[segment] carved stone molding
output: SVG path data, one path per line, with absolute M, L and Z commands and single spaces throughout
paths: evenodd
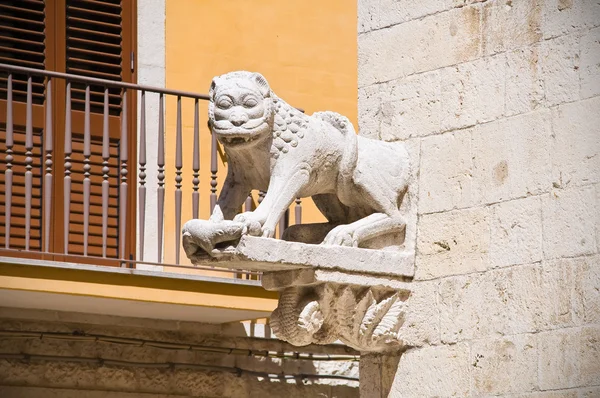
M 367 352 L 397 350 L 402 347 L 402 342 L 398 337 L 398 332 L 404 321 L 405 302 L 411 292 L 405 289 L 395 289 L 383 286 L 366 286 L 328 281 L 319 281 L 319 275 L 309 271 L 301 271 L 313 274 L 312 282 L 306 285 L 300 284 L 277 289 L 277 285 L 285 287 L 285 283 L 277 283 L 280 278 L 285 280 L 287 276 L 277 272 L 267 274 L 263 285 L 280 292 L 279 303 L 271 317 L 271 326 L 277 337 L 294 345 L 300 346 L 310 344 L 329 344 L 338 340 L 351 347 L 362 352 Z

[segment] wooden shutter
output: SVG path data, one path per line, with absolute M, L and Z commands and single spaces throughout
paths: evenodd
M 65 71 L 69 73 L 119 81 L 128 81 L 131 74 L 129 70 L 129 46 L 124 43 L 124 37 L 132 34 L 131 25 L 125 16 L 131 14 L 124 7 L 132 6 L 130 1 L 110 0 L 66 0 L 65 21 Z M 88 247 L 88 255 L 102 256 L 102 199 L 101 192 L 103 160 L 101 156 L 102 152 L 102 124 L 104 87 L 93 85 L 90 87 L 91 111 L 91 178 L 90 217 Z M 77 173 L 72 174 L 72 185 L 69 248 L 69 254 L 83 254 L 83 172 L 83 127 L 85 100 L 85 84 L 73 82 L 72 87 L 73 133 L 73 147 L 72 164 Z M 108 165 L 110 172 L 107 257 L 117 257 L 119 237 L 118 233 L 119 173 L 120 116 L 122 112 L 122 94 L 120 89 L 109 88 L 110 134 L 110 157 Z M 135 115 L 130 112 L 129 120 Z
M 0 0 L 0 62 L 40 69 L 44 69 L 118 81 L 136 82 L 132 66 L 135 31 L 135 0 Z M 103 99 L 104 87 L 92 85 L 90 89 L 91 99 L 91 172 L 90 223 L 88 246 L 88 255 L 102 255 L 102 205 L 101 186 L 104 165 L 109 167 L 109 221 L 107 257 L 118 257 L 118 242 L 120 162 L 119 153 L 123 104 L 121 91 L 112 87 L 109 91 L 110 159 L 106 165 L 102 156 Z M 69 229 L 69 254 L 83 254 L 83 157 L 85 93 L 85 84 L 72 82 L 72 89 L 72 182 L 71 209 Z M 11 248 L 20 249 L 24 240 L 24 207 L 25 109 L 27 76 L 14 74 L 13 78 L 14 128 L 14 186 L 11 231 Z M 64 147 L 65 109 L 65 81 L 53 78 L 53 106 L 54 146 L 53 167 L 51 252 L 61 253 L 64 247 L 63 210 Z M 41 199 L 42 187 L 45 85 L 43 78 L 33 78 L 33 122 L 34 142 L 32 171 L 34 176 L 32 223 L 30 250 L 40 249 L 42 216 Z M 135 92 L 129 92 L 127 109 L 129 146 L 128 201 L 128 225 L 134 226 L 128 234 L 127 252 L 132 254 L 135 246 Z M 0 74 L 0 142 L 5 143 L 7 74 Z M 4 186 L 5 147 L 0 148 L 0 217 L 4 218 L 5 206 Z M 0 228 L 0 247 L 4 247 L 4 229 Z
M 46 65 L 45 5 L 43 0 L 0 0 L 0 62 L 43 70 Z M 12 79 L 13 107 L 13 136 L 14 142 L 12 157 L 13 173 L 11 223 L 11 249 L 25 249 L 25 179 L 27 151 L 25 145 L 26 137 L 25 126 L 27 83 L 27 76 L 20 74 L 13 74 Z M 32 195 L 30 250 L 41 250 L 41 232 L 42 212 L 41 203 L 42 181 L 42 159 L 44 79 L 40 77 L 32 77 L 32 120 L 33 142 L 31 170 L 33 176 Z M 0 227 L 0 246 L 4 247 L 5 241 L 6 189 L 5 172 L 7 163 L 5 153 L 0 158 L 0 216 L 3 221 Z M 0 75 L 0 142 L 6 143 L 7 73 Z

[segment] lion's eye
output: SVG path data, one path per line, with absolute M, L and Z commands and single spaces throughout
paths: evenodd
M 223 98 L 218 101 L 217 104 L 218 107 L 224 109 L 229 109 L 233 104 L 229 98 Z
M 255 99 L 251 98 L 244 100 L 244 106 L 248 108 L 250 108 L 254 107 L 258 105 L 258 103 Z

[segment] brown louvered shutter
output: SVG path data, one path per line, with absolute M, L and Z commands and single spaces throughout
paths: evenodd
M 136 82 L 132 64 L 135 33 L 135 0 L 0 0 L 0 62 L 118 81 Z M 71 212 L 69 228 L 69 254 L 83 254 L 83 160 L 85 84 L 72 82 L 72 181 Z M 104 87 L 91 85 L 91 171 L 90 226 L 88 244 L 88 255 L 102 255 L 102 199 L 101 192 L 103 160 L 102 155 L 103 99 Z M 53 124 L 54 128 L 53 205 L 51 243 L 50 252 L 62 253 L 64 245 L 63 211 L 65 100 L 65 81 L 53 78 Z M 20 249 L 24 240 L 19 228 L 24 212 L 25 105 L 27 77 L 15 74 L 13 78 L 14 121 L 14 184 L 11 237 L 11 248 Z M 115 258 L 118 254 L 118 222 L 119 150 L 123 107 L 121 90 L 110 88 L 109 93 L 110 158 L 108 163 L 110 187 L 108 245 L 107 256 Z M 34 172 L 31 251 L 40 248 L 42 218 L 41 209 L 44 108 L 44 79 L 33 78 L 33 123 L 34 143 L 32 172 Z M 135 168 L 135 94 L 130 92 L 128 98 L 129 175 L 128 225 L 135 225 Z M 0 139 L 5 143 L 6 101 L 6 73 L 0 76 Z M 0 173 L 0 216 L 4 218 L 5 207 L 4 184 L 5 156 L 0 155 L 2 169 Z M 135 243 L 135 232 L 127 233 L 127 253 L 133 254 Z M 4 246 L 4 230 L 0 228 L 0 248 Z M 69 260 L 57 255 L 56 260 Z
M 81 75 L 112 80 L 123 81 L 126 74 L 124 58 L 128 59 L 127 46 L 123 45 L 123 34 L 128 28 L 121 3 L 132 3 L 127 1 L 111 0 L 66 0 L 65 31 L 66 36 L 65 65 L 66 72 Z M 91 144 L 91 177 L 90 220 L 88 246 L 88 255 L 102 256 L 102 195 L 101 191 L 102 177 L 102 123 L 104 86 L 90 86 L 92 139 Z M 120 115 L 122 111 L 120 90 L 112 88 L 109 91 L 110 133 L 111 139 L 110 148 L 109 173 L 110 177 L 107 256 L 115 258 L 118 254 L 118 207 Z M 69 254 L 83 254 L 83 173 L 74 173 L 72 186 L 69 249 Z M 72 88 L 73 130 L 73 154 L 72 158 L 73 170 L 83 170 L 83 124 L 85 101 L 85 84 L 73 82 Z
M 46 8 L 43 0 L 0 0 L 0 62 L 43 70 L 46 66 Z M 26 151 L 26 124 L 27 76 L 22 74 L 14 74 L 12 78 L 14 123 L 13 128 L 14 145 L 12 149 L 13 180 L 11 222 L 11 247 L 15 249 L 25 249 L 25 230 L 26 220 L 25 193 Z M 41 217 L 42 149 L 44 89 L 44 78 L 32 77 L 32 122 L 33 142 L 31 170 L 33 176 L 30 250 L 41 250 Z M 1 75 L 0 80 L 0 142 L 6 143 L 6 121 L 7 75 Z M 3 171 L 0 175 L 0 216 L 4 220 L 6 209 L 5 171 L 7 163 L 6 157 L 1 155 L 0 162 Z M 4 247 L 6 226 L 4 221 L 0 227 L 0 247 Z

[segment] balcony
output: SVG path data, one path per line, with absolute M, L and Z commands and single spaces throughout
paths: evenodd
M 259 288 L 260 272 L 191 266 L 181 248 L 181 226 L 190 218 L 208 218 L 215 204 L 223 179 L 222 172 L 227 161 L 216 139 L 211 135 L 206 123 L 207 95 L 166 89 L 4 64 L 0 64 L 0 134 L 3 154 L 0 166 L 0 217 L 4 218 L 0 231 L 0 261 L 5 272 L 11 273 L 13 268 L 27 266 L 31 273 L 41 275 L 56 273 L 58 269 L 85 272 L 84 281 L 95 282 L 99 271 L 119 285 L 122 274 L 191 281 L 206 285 L 231 286 L 237 290 L 252 289 L 240 296 L 267 300 L 255 308 L 233 307 L 256 312 L 225 316 L 215 313 L 210 316 L 219 321 L 266 316 L 275 305 L 275 295 Z M 299 198 L 280 222 L 277 234 L 281 236 L 289 222 L 300 223 L 302 216 L 302 204 Z M 262 192 L 250 192 L 242 210 L 253 210 L 262 200 Z M 5 291 L 4 299 L 26 300 L 14 291 L 9 298 Z M 51 298 L 42 295 L 35 300 L 42 302 Z M 115 309 L 119 304 L 109 303 L 104 306 Z M 48 276 L 49 280 L 65 279 L 59 276 Z M 160 310 L 168 318 L 169 308 Z M 56 291 L 46 289 L 45 293 L 61 293 Z M 189 292 L 199 288 L 190 286 Z

